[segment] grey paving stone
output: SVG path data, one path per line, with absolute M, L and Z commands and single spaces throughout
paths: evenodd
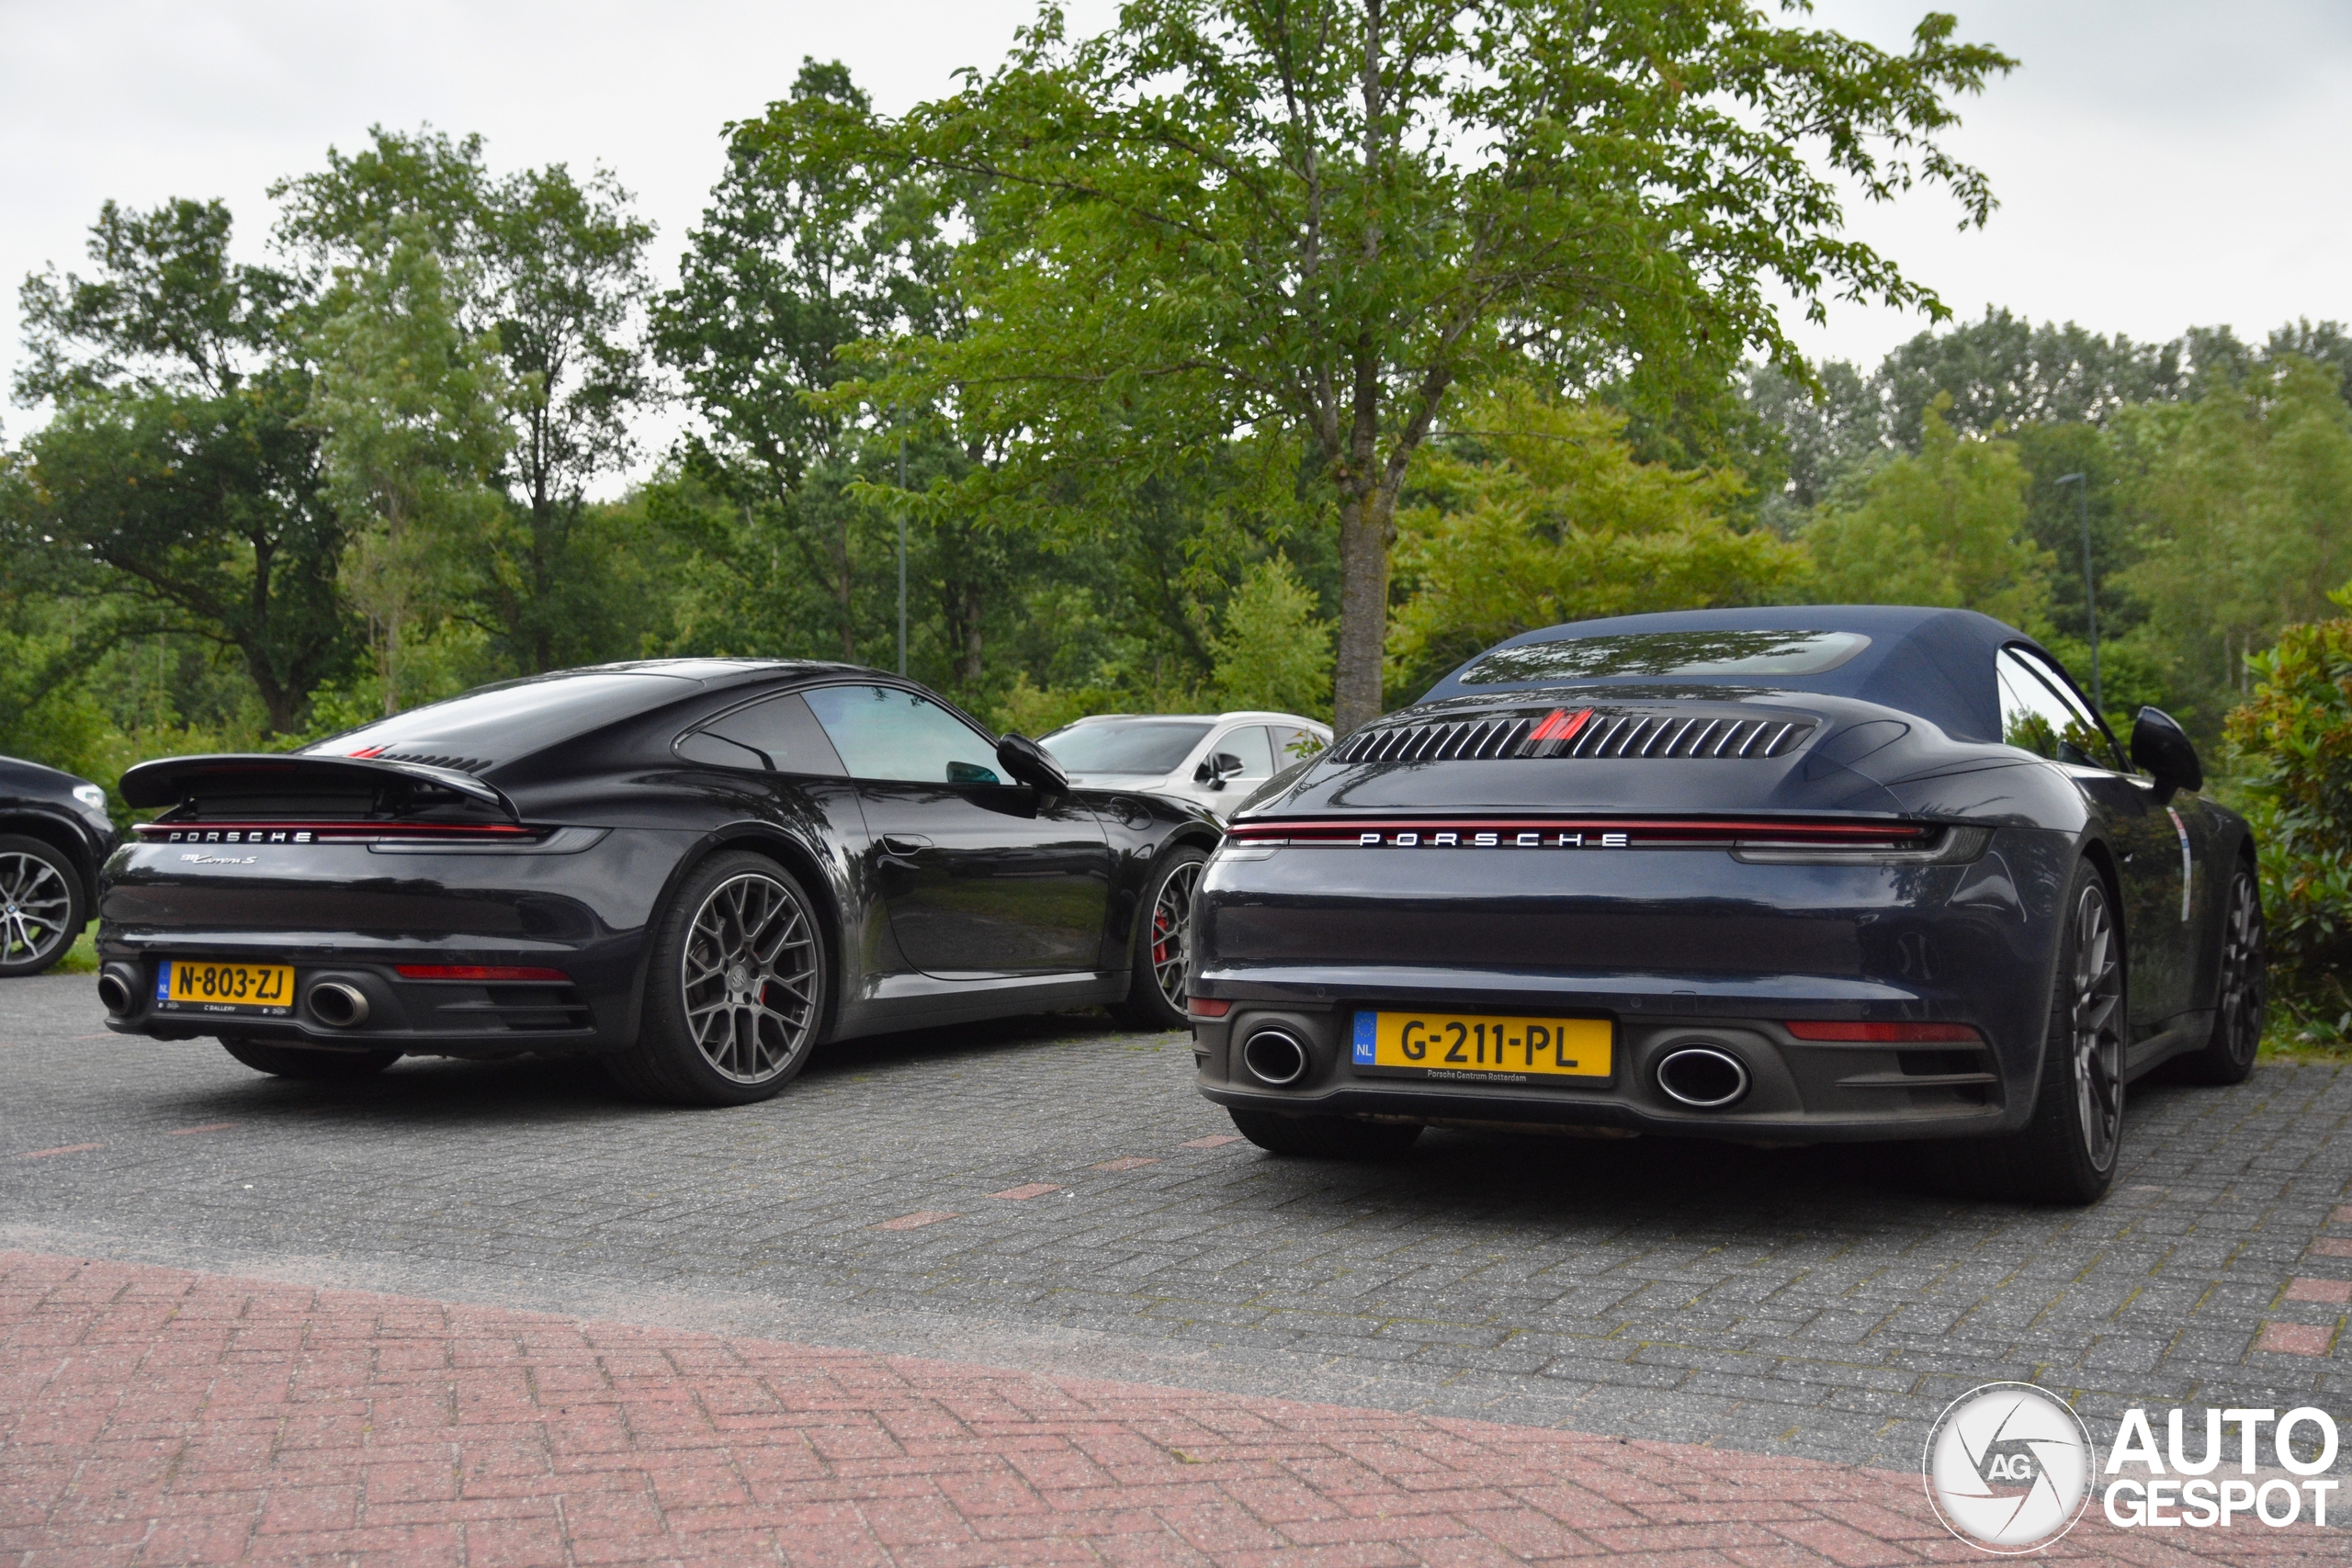
M 2344 1404 L 2352 1390 L 2352 1334 L 2325 1359 L 2250 1350 L 2263 1321 L 2335 1323 L 2324 1306 L 2279 1301 L 2287 1277 L 2352 1278 L 2352 1263 L 2307 1251 L 2352 1192 L 2352 1072 L 2267 1066 L 2235 1089 L 2135 1086 L 2120 1186 L 2086 1213 L 1962 1202 L 1917 1186 L 1900 1149 L 1781 1150 L 1430 1134 L 1408 1158 L 1384 1167 L 1274 1160 L 1244 1143 L 1182 1148 L 1230 1124 L 1193 1092 L 1184 1040 L 1119 1033 L 1088 1014 L 829 1047 L 782 1098 L 741 1110 L 681 1113 L 625 1103 L 582 1066 L 412 1061 L 357 1087 L 301 1086 L 254 1076 L 209 1042 L 159 1043 L 103 1037 L 85 976 L 0 983 L 0 1239 L 11 1245 L 1007 1364 L 1450 1413 L 1908 1467 L 1933 1416 L 1976 1383 L 2021 1378 L 2074 1393 L 2096 1428 L 2133 1404 Z M 910 1232 L 872 1228 L 919 1209 L 957 1216 Z M 1064 1190 L 1018 1203 L 987 1196 L 1034 1180 Z M 1121 1173 L 1089 1168 L 1129 1156 L 1158 1162 Z M 99 1150 L 19 1158 L 84 1142 Z

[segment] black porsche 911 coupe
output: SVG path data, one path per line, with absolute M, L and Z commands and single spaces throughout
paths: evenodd
M 2262 1035 L 2267 969 L 2253 847 L 2245 820 L 2207 799 L 2192 744 L 2158 709 L 2140 710 L 2128 760 L 2056 659 L 2019 632 L 1975 613 L 1934 609 L 1812 606 L 1640 615 L 1561 626 L 1515 637 L 1471 660 L 1425 695 L 1270 781 L 1237 811 L 1195 900 L 1191 999 L 1201 1086 L 1259 1145 L 1282 1153 L 1362 1156 L 1400 1151 L 1430 1123 L 1646 1132 L 1766 1142 L 1917 1140 L 1926 1165 L 1968 1190 L 2061 1203 L 2095 1201 L 2116 1171 L 2127 1084 L 2164 1064 L 2208 1082 L 2243 1079 Z
M 284 1077 L 333 1077 L 378 1072 L 403 1055 L 595 1054 L 632 1092 L 681 1102 L 743 1103 L 776 1093 L 823 1040 L 1089 1004 L 1109 1004 L 1138 1026 L 1182 1029 L 1185 929 L 1193 889 L 1219 826 L 1200 808 L 1141 794 L 1073 789 L 1043 749 L 1017 735 L 997 739 L 921 685 L 857 667 L 779 661 L 665 660 L 597 667 L 490 686 L 350 731 L 292 754 L 188 756 L 139 764 L 121 782 L 130 806 L 166 808 L 107 862 L 101 904 L 99 990 L 113 1030 L 167 1038 L 216 1036 L 240 1062 Z

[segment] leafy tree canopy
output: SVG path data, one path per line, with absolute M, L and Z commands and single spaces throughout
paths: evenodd
M 919 166 L 972 183 L 976 219 L 958 276 L 972 310 L 963 337 L 910 345 L 919 400 L 957 400 L 967 419 L 1023 436 L 1019 460 L 989 483 L 1038 484 L 1028 468 L 1111 461 L 1128 475 L 1161 471 L 1240 433 L 1284 432 L 1303 450 L 1309 498 L 1339 525 L 1342 581 L 1337 706 L 1343 728 L 1378 713 L 1394 509 L 1413 459 L 1456 388 L 1523 376 L 1532 360 L 1568 378 L 1622 378 L 1654 400 L 1724 378 L 1746 351 L 1797 365 L 1772 303 L 1786 288 L 1817 315 L 1827 298 L 1857 298 L 1939 312 L 1935 296 L 1844 231 L 1839 180 L 1881 201 L 1925 182 L 1951 187 L 1972 221 L 1993 205 L 1984 180 L 1936 140 L 1955 120 L 1951 102 L 2012 63 L 1992 49 L 1955 42 L 1952 17 L 1930 13 L 1904 54 L 1775 19 L 1742 0 L 1623 0 L 1602 6 L 1543 0 L 1333 0 L 1268 9 L 1227 0 L 1136 0 L 1108 34 L 1073 41 L 1049 7 L 1003 69 L 909 117 L 898 145 Z

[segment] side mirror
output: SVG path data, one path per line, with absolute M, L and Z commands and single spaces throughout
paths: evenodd
M 1195 782 L 1205 784 L 1213 790 L 1222 790 L 1227 780 L 1244 772 L 1245 762 L 1236 754 L 1219 751 L 1197 767 L 1194 775 Z
M 2149 772 L 2162 790 L 2199 791 L 2204 784 L 2201 764 L 2192 743 L 2177 722 L 2160 709 L 2144 705 L 2137 711 L 2129 749 L 2133 764 Z
M 1034 740 L 1014 733 L 1008 733 L 998 742 L 996 757 L 1014 780 L 1047 795 L 1067 795 L 1072 790 L 1068 777 L 1048 751 Z

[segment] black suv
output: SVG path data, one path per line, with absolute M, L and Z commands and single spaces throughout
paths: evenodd
M 95 911 L 98 870 L 119 840 L 101 787 L 65 772 L 0 755 L 0 979 L 39 974 L 54 964 L 71 947 Z

